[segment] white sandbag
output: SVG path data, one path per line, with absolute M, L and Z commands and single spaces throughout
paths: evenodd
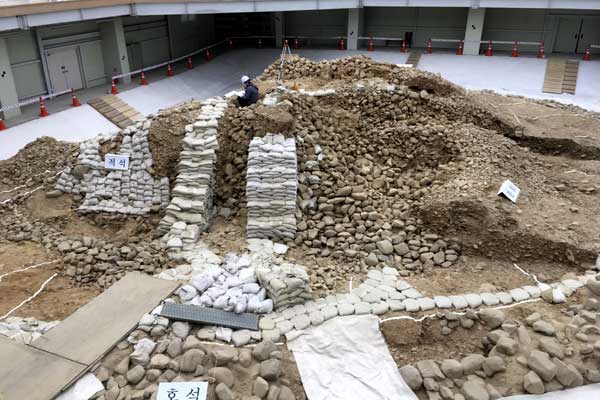
M 201 306 L 208 307 L 212 307 L 213 305 L 213 301 L 209 295 L 203 294 L 199 299 L 200 303 L 199 305 Z
M 565 295 L 559 288 L 555 288 L 553 289 L 552 290 L 552 295 L 553 303 L 556 304 L 565 303 L 567 300 Z
M 144 338 L 140 340 L 134 345 L 134 352 L 149 354 L 153 351 L 156 345 L 156 343 L 150 339 L 146 338 Z
M 257 292 L 257 297 L 261 302 L 265 300 L 266 298 L 266 290 L 263 288 L 262 287 L 258 293 Z
M 177 293 L 183 302 L 187 302 L 191 300 L 195 297 L 196 297 L 198 293 L 195 287 L 191 285 L 184 285 L 178 289 Z
M 273 300 L 271 299 L 267 299 L 262 301 L 260 306 L 258 310 L 257 309 L 258 313 L 262 313 L 267 314 L 272 312 L 273 310 Z
M 227 278 L 224 284 L 227 288 L 232 288 L 237 287 L 242 285 L 243 283 L 241 279 L 235 276 L 232 276 Z
M 247 303 L 246 298 L 242 297 L 237 297 L 229 300 L 231 305 L 233 299 L 234 301 L 234 307 L 233 311 L 237 314 L 240 314 L 246 311 Z
M 202 293 L 212 286 L 214 284 L 214 280 L 211 276 L 207 275 L 197 275 L 193 277 L 192 276 L 191 284 L 201 293 Z
M 229 328 L 222 327 L 218 327 L 216 330 L 215 335 L 216 339 L 218 339 L 228 343 L 231 342 L 233 330 Z
M 204 292 L 214 301 L 215 300 L 226 293 L 226 290 L 220 287 L 213 286 Z
M 218 309 L 222 309 L 223 310 L 227 308 L 229 299 L 226 295 L 223 295 L 219 297 L 213 302 L 213 307 Z
M 257 283 L 257 279 L 254 268 L 244 268 L 239 271 L 239 279 L 244 283 Z
M 232 253 L 229 253 L 225 255 L 224 260 L 224 264 L 223 269 L 229 273 L 232 274 L 238 273 L 239 267 L 237 263 L 239 258 L 236 254 Z
M 240 269 L 249 267 L 252 263 L 252 259 L 251 258 L 248 254 L 245 254 L 238 258 L 237 263 L 238 268 Z
M 261 288 L 260 287 L 257 283 L 247 283 L 242 285 L 242 289 L 243 293 L 256 294 L 260 291 Z
M 247 312 L 254 313 L 258 312 L 261 307 L 261 302 L 256 295 L 252 295 L 248 297 L 247 308 Z

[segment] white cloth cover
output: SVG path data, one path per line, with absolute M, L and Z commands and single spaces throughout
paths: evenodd
M 500 400 L 575 400 L 595 400 L 600 399 L 600 384 L 592 384 L 570 389 L 557 391 L 546 393 L 542 395 L 518 395 L 500 398 Z
M 417 400 L 417 397 L 403 380 L 380 331 L 378 318 L 373 315 L 360 315 L 334 318 L 316 327 L 309 328 L 294 339 L 288 341 L 288 347 L 294 354 L 307 397 L 311 400 L 346 400 L 350 399 L 371 400 Z

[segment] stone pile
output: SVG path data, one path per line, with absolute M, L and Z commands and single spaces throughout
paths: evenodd
M 294 264 L 288 263 L 284 263 L 279 265 L 274 264 L 267 267 L 260 268 L 256 270 L 256 275 L 261 286 L 266 289 L 267 296 L 273 301 L 273 306 L 277 309 L 303 303 L 314 298 L 311 290 L 309 277 L 304 267 Z
M 129 398 L 134 399 L 155 398 L 159 382 L 207 381 L 210 385 L 208 398 L 227 400 L 251 396 L 257 399 L 296 400 L 296 396 L 290 387 L 300 383 L 289 368 L 283 368 L 288 361 L 282 348 L 270 341 L 262 341 L 253 348 L 239 348 L 205 343 L 215 340 L 240 346 L 256 339 L 257 332 L 242 330 L 235 332 L 228 328 L 200 327 L 184 322 L 173 322 L 161 317 L 154 316 L 160 311 L 155 309 L 151 314 L 144 315 L 138 326 L 125 341 L 121 342 L 104 357 L 99 366 L 93 372 L 106 388 L 99 395 L 102 399 L 111 400 Z
M 17 317 L 8 317 L 0 322 L 0 334 L 21 344 L 29 344 L 40 337 L 59 323 L 61 321 L 55 321 L 47 322 L 36 320 L 30 317 L 25 318 Z
M 169 183 L 168 178 L 153 178 L 152 173 L 153 161 L 148 142 L 148 130 L 151 124 L 151 120 L 143 120 L 119 132 L 118 136 L 121 140 L 120 148 L 116 153 L 129 155 L 129 170 L 107 170 L 100 154 L 100 145 L 101 137 L 84 142 L 80 145 L 80 153 L 78 157 L 78 164 L 71 168 L 65 169 L 58 178 L 54 188 L 62 192 L 82 196 L 83 200 L 78 209 L 82 212 L 103 212 L 140 215 L 152 212 L 157 212 L 168 205 L 169 197 Z
M 213 213 L 213 198 L 214 172 L 216 161 L 216 152 L 219 146 L 217 135 L 219 120 L 223 115 L 227 105 L 226 101 L 220 98 L 215 98 L 204 101 L 196 122 L 185 127 L 185 135 L 178 168 L 178 173 L 173 190 L 171 202 L 166 209 L 166 214 L 159 226 L 159 232 L 163 234 L 168 233 L 175 222 L 179 221 L 199 226 L 201 230 L 205 230 Z
M 269 134 L 262 138 L 256 137 L 251 141 L 248 152 L 248 163 L 246 179 L 247 221 L 247 238 L 282 240 L 292 240 L 296 233 L 296 221 L 295 212 L 296 208 L 297 174 L 296 148 L 294 138 L 285 139 L 282 135 Z

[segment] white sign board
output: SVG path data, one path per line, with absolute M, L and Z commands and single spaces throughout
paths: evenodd
M 105 168 L 112 170 L 129 170 L 129 154 L 111 154 L 109 153 L 105 155 Z
M 505 180 L 502 184 L 497 194 L 498 195 L 503 195 L 514 203 L 516 203 L 520 193 L 520 189 L 509 180 Z
M 207 400 L 208 382 L 160 382 L 157 393 L 157 400 Z

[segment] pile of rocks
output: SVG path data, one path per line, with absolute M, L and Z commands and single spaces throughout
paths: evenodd
M 283 263 L 279 265 L 273 265 L 257 269 L 256 273 L 259 283 L 265 288 L 269 298 L 273 300 L 274 307 L 278 309 L 283 307 L 287 307 L 305 302 L 314 298 L 311 290 L 309 277 L 304 267 L 295 264 L 287 263 Z
M 46 322 L 37 320 L 31 317 L 24 318 L 18 317 L 8 317 L 0 322 L 0 334 L 21 344 L 29 344 L 57 325 L 61 321 L 56 321 Z
M 78 164 L 74 167 L 65 169 L 58 178 L 55 189 L 61 192 L 84 196 L 78 210 L 82 212 L 105 212 L 127 214 L 145 214 L 151 212 L 157 212 L 168 205 L 169 197 L 169 183 L 168 178 L 155 178 L 151 175 L 153 162 L 148 142 L 148 130 L 151 124 L 151 120 L 143 120 L 119 132 L 118 137 L 122 140 L 118 153 L 129 155 L 129 170 L 106 170 L 100 154 L 100 144 L 103 136 L 81 143 Z
M 199 226 L 202 231 L 206 228 L 213 213 L 213 198 L 214 172 L 216 160 L 216 151 L 219 145 L 217 140 L 218 120 L 223 116 L 227 103 L 222 98 L 212 98 L 204 102 L 196 122 L 185 127 L 185 135 L 178 168 L 178 173 L 173 190 L 171 202 L 166 209 L 166 214 L 159 226 L 159 232 L 163 234 L 168 233 L 173 224 L 179 221 Z
M 249 148 L 246 181 L 247 216 L 247 237 L 252 238 L 282 240 L 292 240 L 296 233 L 296 223 L 295 212 L 296 208 L 297 174 L 296 148 L 294 138 L 285 139 L 283 135 L 275 135 L 269 134 L 261 138 L 256 136 L 251 142 Z
M 240 396 L 254 396 L 259 399 L 295 400 L 296 396 L 290 387 L 301 384 L 294 376 L 291 368 L 282 368 L 287 361 L 283 351 L 271 341 L 262 341 L 253 348 L 236 349 L 235 347 L 207 344 L 206 340 L 225 339 L 222 341 L 240 344 L 239 340 L 245 341 L 250 331 L 237 331 L 232 333 L 230 329 L 207 327 L 200 327 L 184 322 L 171 322 L 164 318 L 148 314 L 143 317 L 138 326 L 125 341 L 118 344 L 110 353 L 105 356 L 94 373 L 106 389 L 98 395 L 107 400 L 114 400 L 124 398 L 138 399 L 153 398 L 156 394 L 159 382 L 208 381 L 209 385 L 209 397 L 221 400 L 231 400 Z

